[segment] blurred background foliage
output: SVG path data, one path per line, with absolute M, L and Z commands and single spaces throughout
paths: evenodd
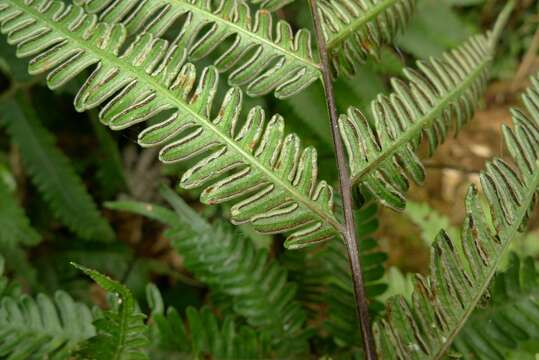
M 219 302 L 219 293 L 211 292 L 186 269 L 182 255 L 174 250 L 163 224 L 137 212 L 120 211 L 107 208 L 106 202 L 126 199 L 161 205 L 166 203 L 159 191 L 162 184 L 174 187 L 180 170 L 187 165 L 172 166 L 159 163 L 153 150 L 139 150 L 134 130 L 113 134 L 100 125 L 94 112 L 79 114 L 72 107 L 75 86 L 67 86 L 54 93 L 44 88 L 43 79 L 27 76 L 26 61 L 15 58 L 13 49 L 2 39 L 0 43 L 0 100 L 7 103 L 15 97 L 25 106 L 16 114 L 2 108 L 0 134 L 0 252 L 5 258 L 7 271 L 18 277 L 26 290 L 50 294 L 59 289 L 67 290 L 74 297 L 105 304 L 105 293 L 85 279 L 68 262 L 73 261 L 109 274 L 126 283 L 143 305 L 146 283 L 153 282 L 159 286 L 166 303 L 175 306 L 182 315 L 187 307 L 210 304 L 226 314 L 227 307 Z M 448 140 L 434 156 L 426 161 L 427 181 L 423 187 L 412 187 L 409 206 L 403 214 L 381 208 L 378 222 L 379 228 L 373 236 L 385 258 L 383 281 L 388 285 L 377 291 L 380 301 L 396 293 L 409 294 L 411 290 L 410 273 L 427 271 L 430 242 L 442 227 L 457 235 L 456 225 L 461 223 L 464 213 L 463 200 L 468 183 L 478 181 L 478 173 L 487 159 L 502 152 L 500 125 L 510 121 L 509 108 L 518 104 L 517 94 L 528 85 L 527 77 L 539 70 L 539 3 L 535 0 L 520 0 L 503 35 L 494 64 L 493 77 L 481 110 L 457 138 Z M 400 75 L 404 66 L 412 65 L 416 59 L 434 56 L 460 44 L 470 35 L 490 29 L 505 0 L 419 0 L 417 12 L 410 25 L 392 48 L 383 49 L 378 61 L 370 60 L 352 79 L 341 79 L 335 84 L 337 103 L 340 113 L 352 104 L 366 110 L 376 95 L 389 91 L 389 78 Z M 270 96 L 247 100 L 246 109 L 257 102 L 271 113 L 280 113 L 288 119 L 287 126 L 319 150 L 321 177 L 336 181 L 335 163 L 321 84 L 313 84 L 307 91 L 282 102 Z M 259 249 L 263 249 L 287 269 L 291 280 L 297 275 L 301 294 L 309 294 L 307 283 L 294 270 L 295 256 L 307 261 L 316 254 L 284 253 L 281 239 L 255 234 L 247 225 L 238 230 Z M 539 218 L 536 214 L 531 223 L 529 233 L 513 243 L 513 251 L 539 260 Z M 297 27 L 311 27 L 310 18 L 303 1 L 298 0 L 277 12 L 277 16 L 285 18 Z M 222 207 L 207 208 L 199 203 L 195 192 L 181 191 L 180 195 L 202 218 L 211 223 L 227 214 L 227 209 Z M 318 315 L 310 319 L 325 319 L 326 313 L 322 308 L 312 308 Z M 18 224 L 11 220 L 21 216 L 29 221 Z M 73 205 L 67 212 L 59 210 L 66 202 Z M 86 230 L 85 221 L 101 225 Z M 56 177 L 55 189 L 45 187 Z M 72 221 L 75 215 L 83 220 L 80 224 Z M 26 215 L 17 213 L 22 207 Z

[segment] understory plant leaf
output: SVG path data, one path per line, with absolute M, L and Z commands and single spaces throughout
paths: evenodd
M 144 322 L 145 315 L 139 312 L 134 298 L 130 290 L 120 283 L 94 270 L 73 263 L 71 264 L 93 279 L 96 283 L 116 297 L 118 304 L 113 304 L 110 310 L 103 312 L 102 316 L 94 322 L 97 334 L 81 344 L 74 355 L 76 359 L 85 360 L 99 360 L 103 359 L 120 360 L 141 360 L 148 359 L 144 349 L 148 346 L 147 328 Z
M 523 347 L 527 342 L 533 343 L 539 339 L 539 274 L 532 258 L 521 259 L 512 252 L 506 271 L 497 274 L 490 289 L 490 299 L 486 306 L 476 308 L 455 340 L 454 346 L 457 351 L 467 358 L 486 360 L 506 360 L 512 352 L 518 349 L 525 351 Z M 530 355 L 536 355 L 533 350 Z
M 488 163 L 480 175 L 481 185 L 488 204 L 487 214 L 483 209 L 476 186 L 471 186 L 466 198 L 466 216 L 462 229 L 461 240 L 457 242 L 450 238 L 445 231 L 440 232 L 432 246 L 430 272 L 428 278 L 418 275 L 411 303 L 400 297 L 390 298 L 387 310 L 388 317 L 375 324 L 379 354 L 383 359 L 439 359 L 443 358 L 466 321 L 483 296 L 505 251 L 512 240 L 523 232 L 539 192 L 539 76 L 532 79 L 532 86 L 523 97 L 528 114 L 518 110 L 513 110 L 514 129 L 504 125 L 502 129 L 507 147 L 517 167 L 518 172 L 502 159 L 496 159 Z M 493 226 L 490 226 L 489 218 L 493 219 Z
M 156 352 L 161 353 L 166 351 L 169 356 L 188 356 L 199 358 L 210 356 L 213 358 L 226 360 L 257 359 L 269 357 L 269 349 L 264 347 L 268 344 L 261 337 L 256 330 L 246 325 L 239 325 L 230 317 L 226 317 L 222 322 L 207 306 L 199 310 L 192 307 L 186 308 L 186 321 L 182 318 L 176 309 L 172 307 L 165 309 L 160 292 L 154 284 L 148 284 L 147 289 L 147 296 L 151 309 L 152 328 L 154 332 Z
M 205 153 L 203 158 L 183 174 L 180 185 L 186 189 L 203 188 L 201 200 L 209 205 L 234 201 L 231 211 L 231 221 L 237 224 L 249 222 L 257 231 L 265 233 L 288 233 L 287 248 L 297 248 L 334 238 L 341 232 L 342 227 L 333 214 L 333 188 L 324 181 L 317 181 L 317 153 L 313 147 L 302 148 L 299 137 L 295 134 L 285 135 L 283 118 L 275 114 L 266 124 L 264 111 L 258 106 L 251 109 L 240 131 L 236 129 L 242 102 L 242 92 L 235 87 L 227 92 L 217 115 L 212 118 L 211 113 L 218 80 L 217 70 L 213 67 L 204 68 L 197 83 L 194 65 L 185 62 L 185 50 L 146 33 L 136 38 L 121 55 L 117 55 L 126 38 L 126 30 L 122 24 L 109 25 L 104 23 L 97 24 L 95 16 L 87 15 L 77 6 L 66 8 L 63 3 L 54 0 L 44 9 L 38 1 L 0 0 L 0 21 L 10 43 L 18 46 L 18 56 L 34 56 L 29 69 L 31 73 L 49 72 L 47 79 L 49 87 L 55 89 L 94 63 L 98 65 L 80 90 L 75 100 L 76 110 L 84 111 L 106 103 L 100 114 L 101 121 L 113 129 L 124 129 L 160 114 L 169 116 L 140 132 L 138 142 L 143 147 L 161 146 L 160 160 L 166 163 L 180 162 Z
M 109 224 L 100 214 L 95 203 L 88 193 L 82 181 L 73 168 L 69 160 L 55 145 L 55 138 L 39 123 L 38 114 L 35 114 L 30 104 L 21 93 L 14 99 L 10 99 L 0 105 L 2 112 L 2 119 L 14 143 L 20 148 L 25 168 L 33 182 L 56 216 L 74 232 L 83 239 L 101 241 L 109 241 L 113 239 L 114 234 Z
M 48 295 L 40 294 L 33 298 L 27 295 L 15 297 L 9 296 L 2 296 L 0 303 L 0 356 L 10 359 L 67 359 L 71 351 L 82 341 L 95 335 L 95 329 L 92 324 L 93 316 L 90 310 L 86 305 L 76 302 L 66 293 L 62 291 L 55 292 L 53 300 Z

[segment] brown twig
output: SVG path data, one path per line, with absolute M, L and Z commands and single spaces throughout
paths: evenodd
M 518 89 L 522 81 L 526 78 L 539 50 L 539 26 L 535 33 L 530 46 L 519 67 L 512 84 L 512 90 L 515 91 Z
M 373 360 L 377 358 L 368 312 L 368 304 L 363 279 L 358 249 L 352 203 L 352 186 L 344 153 L 343 142 L 338 127 L 338 119 L 335 101 L 332 81 L 332 77 L 325 40 L 323 36 L 317 4 L 316 0 L 309 0 L 314 23 L 316 38 L 321 61 L 321 68 L 327 106 L 329 112 L 331 123 L 331 129 L 337 161 L 339 176 L 345 223 L 345 230 L 342 235 L 346 245 L 352 276 L 356 306 L 356 310 L 361 329 L 364 350 L 366 359 Z

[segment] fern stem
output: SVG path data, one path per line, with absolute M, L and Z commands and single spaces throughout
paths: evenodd
M 344 152 L 343 141 L 340 134 L 338 124 L 338 118 L 328 54 L 326 44 L 323 35 L 321 23 L 317 4 L 317 0 L 309 0 L 311 11 L 313 17 L 315 33 L 321 62 L 321 68 L 327 108 L 329 113 L 331 124 L 331 130 L 337 161 L 345 224 L 345 228 L 342 234 L 347 250 L 350 267 L 351 268 L 357 315 L 360 323 L 363 345 L 366 360 L 374 360 L 377 358 L 372 331 L 369 318 L 367 298 L 363 278 L 356 236 L 355 225 L 352 202 L 352 185 Z

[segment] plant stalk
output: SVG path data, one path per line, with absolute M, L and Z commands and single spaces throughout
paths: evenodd
M 331 129 L 337 161 L 341 193 L 343 204 L 345 228 L 342 234 L 347 250 L 352 276 L 356 307 L 357 316 L 360 323 L 363 345 L 366 360 L 376 360 L 377 358 L 372 331 L 369 318 L 367 297 L 364 285 L 356 235 L 352 201 L 352 185 L 345 156 L 343 143 L 338 126 L 338 118 L 328 54 L 326 45 L 322 30 L 321 23 L 316 0 L 309 0 L 314 23 L 315 32 L 321 63 L 322 80 L 323 80 L 326 102 L 331 122 Z

